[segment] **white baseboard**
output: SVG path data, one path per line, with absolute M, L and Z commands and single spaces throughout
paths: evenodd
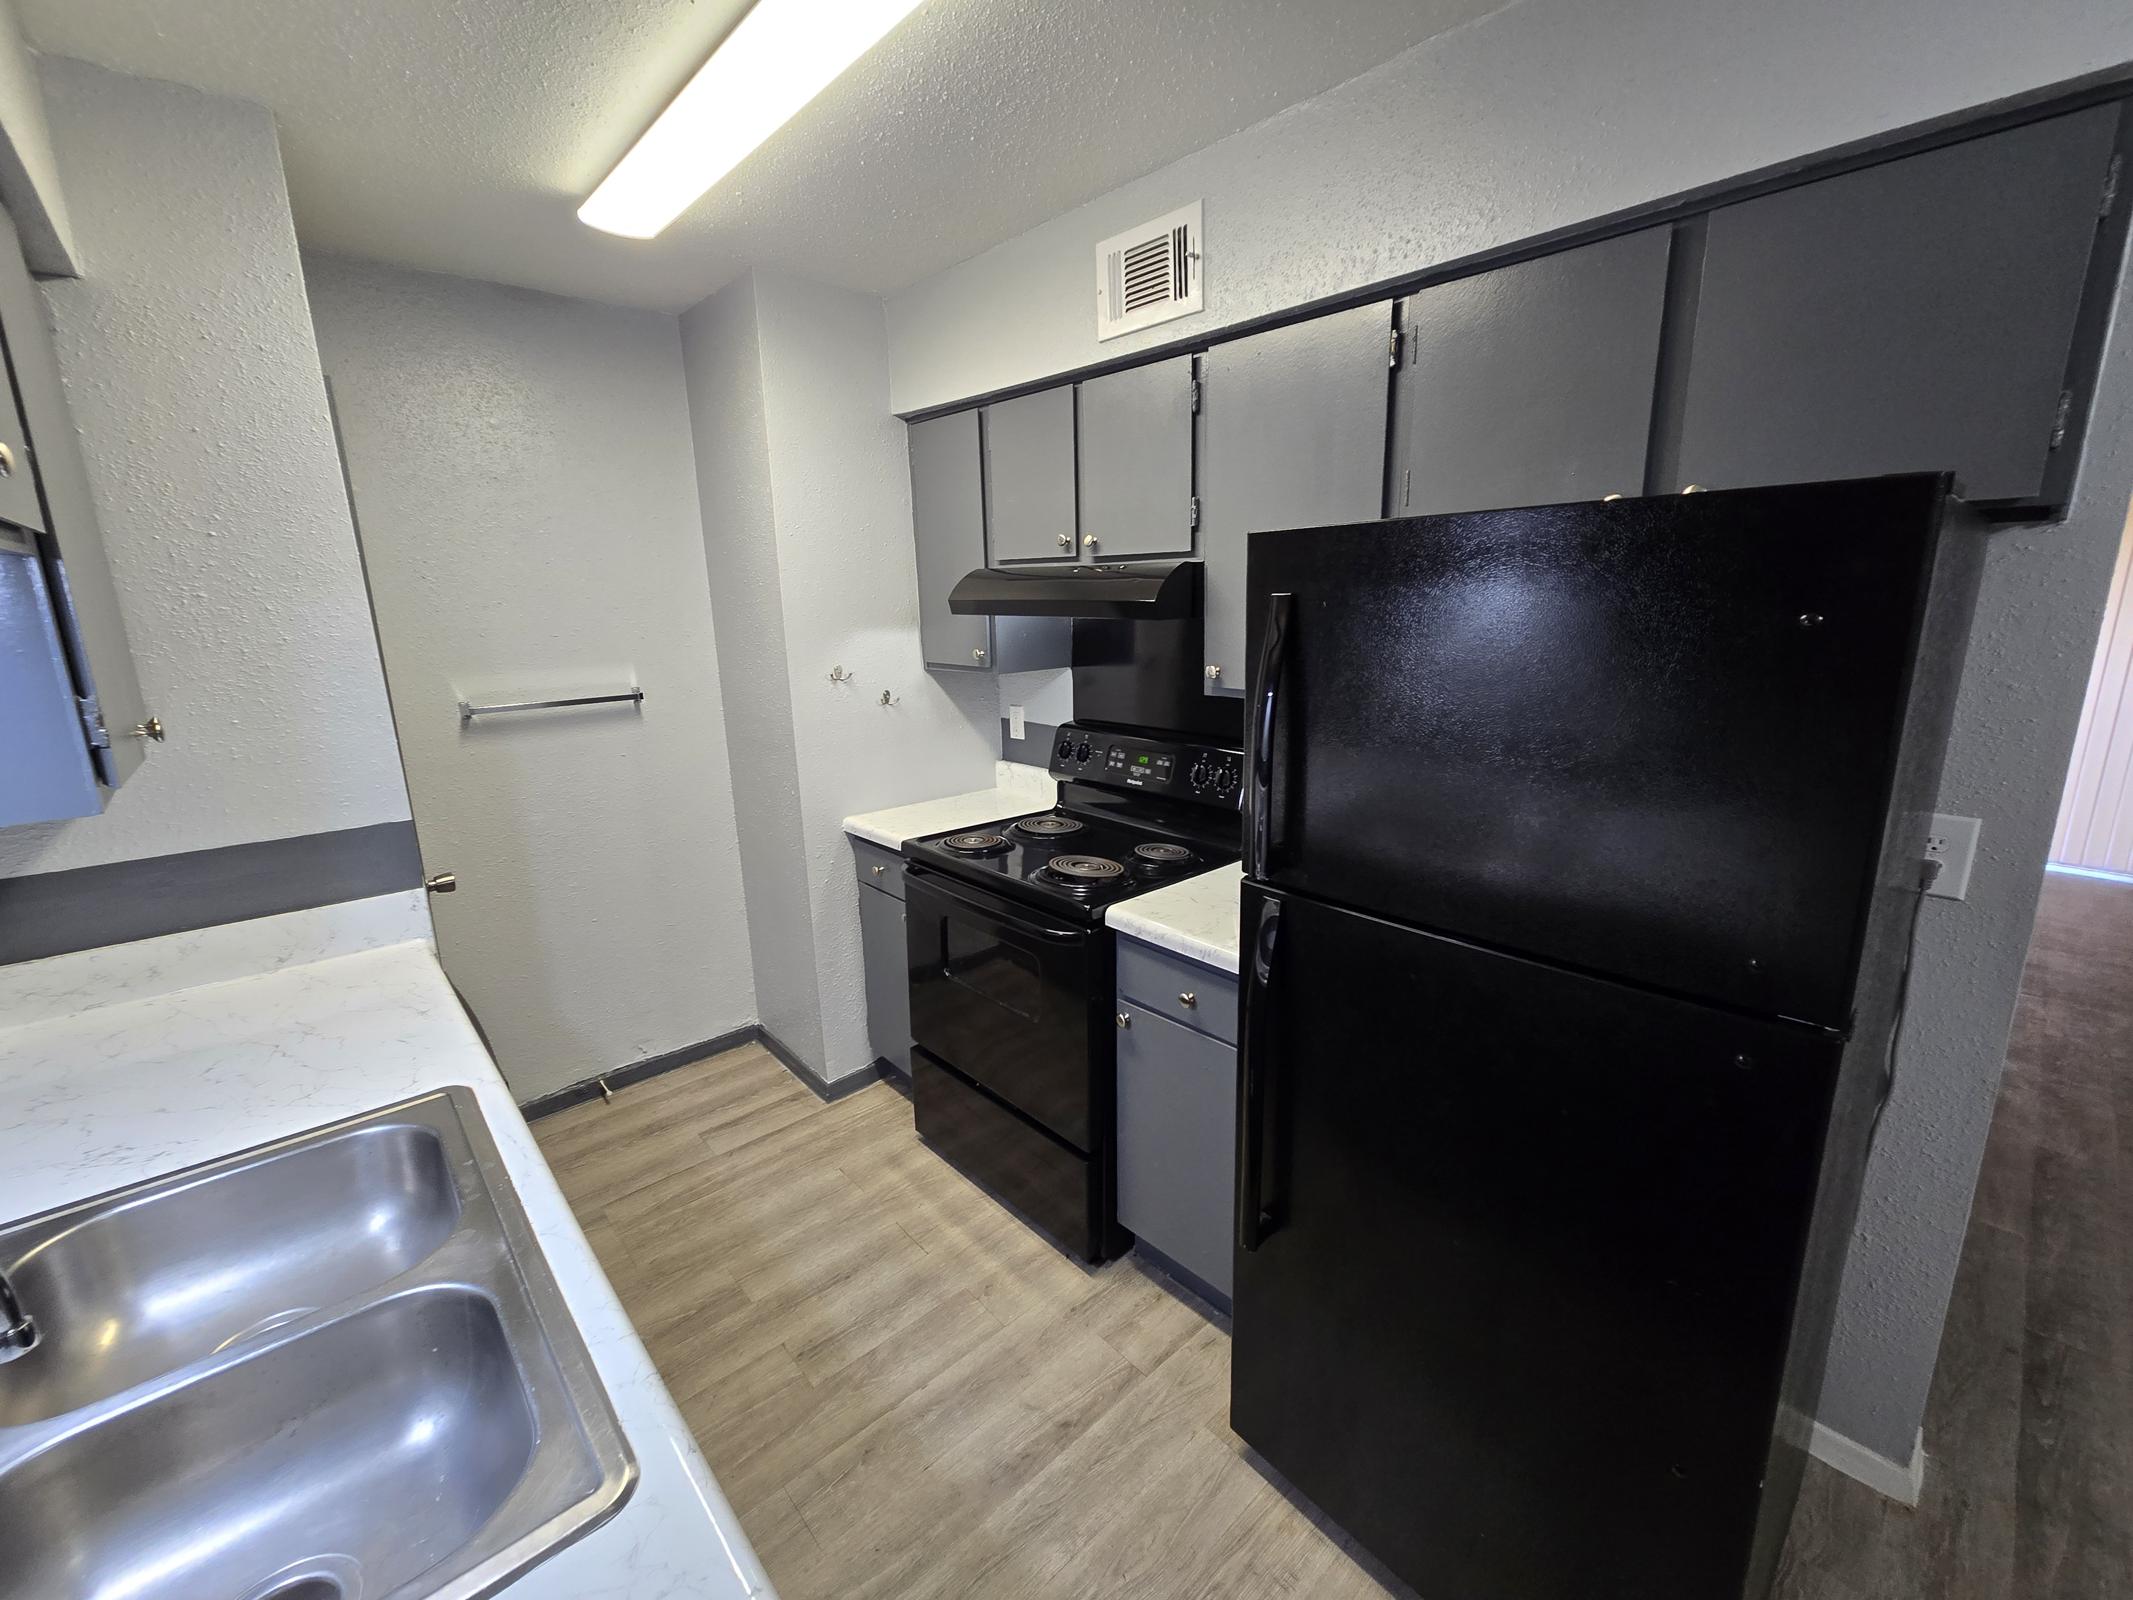
M 1813 1427 L 1810 1445 L 1811 1456 L 1879 1493 L 1905 1506 L 1916 1507 L 1922 1492 L 1926 1460 L 1921 1431 L 1908 1462 L 1899 1464 L 1817 1421 Z

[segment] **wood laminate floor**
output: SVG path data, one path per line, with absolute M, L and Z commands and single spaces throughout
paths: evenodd
M 590 1239 L 785 1599 L 820 1597 L 1306 1597 L 1323 1600 L 1402 1594 L 1340 1536 L 1284 1495 L 1226 1428 L 1227 1332 L 1129 1259 L 1091 1274 L 1059 1255 L 915 1140 L 908 1104 L 886 1084 L 825 1106 L 759 1048 L 730 1052 L 541 1121 L 535 1130 Z M 1782 1600 L 2110 1600 L 2133 1595 L 2133 1267 L 2133 888 L 2059 876 L 2049 879 L 1927 1423 L 1930 1474 L 1915 1513 L 1812 1463 L 1777 1588 Z

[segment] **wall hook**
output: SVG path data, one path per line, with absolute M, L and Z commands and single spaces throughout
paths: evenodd
M 884 707 L 894 706 L 900 702 L 900 697 L 893 696 L 890 690 L 885 689 L 881 692 L 879 704 Z
M 834 684 L 839 684 L 854 681 L 856 675 L 846 670 L 840 665 L 835 665 L 828 674 L 828 680 Z

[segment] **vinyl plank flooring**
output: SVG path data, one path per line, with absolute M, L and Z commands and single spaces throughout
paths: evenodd
M 1092 1272 L 1065 1258 L 914 1138 L 908 1102 L 881 1084 L 826 1106 L 752 1045 L 543 1119 L 535 1130 L 592 1243 L 786 1600 L 1151 1597 L 1155 1600 L 1377 1600 L 1410 1595 L 1294 1493 L 1227 1428 L 1227 1329 L 1131 1259 Z M 1914 1512 L 1811 1462 L 1773 1594 L 1780 1600 L 2120 1600 L 2133 1592 L 2133 889 L 2054 876 L 2045 891 L 1928 1415 L 1926 1493 Z

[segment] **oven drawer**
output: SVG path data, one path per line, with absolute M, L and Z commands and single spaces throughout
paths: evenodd
M 1115 1049 L 1110 1022 L 1112 979 L 1109 942 L 1098 929 L 1079 927 L 913 866 L 904 874 L 912 1042 L 1083 1152 L 1091 1149 L 1098 1118 L 1109 1114 L 1109 1094 L 1104 1091 Z
M 1090 1156 L 1072 1150 L 929 1058 L 922 1050 L 913 1053 L 913 1091 L 916 1131 L 935 1151 L 1075 1255 L 1093 1263 L 1114 1254 L 1103 1180 L 1105 1168 Z

